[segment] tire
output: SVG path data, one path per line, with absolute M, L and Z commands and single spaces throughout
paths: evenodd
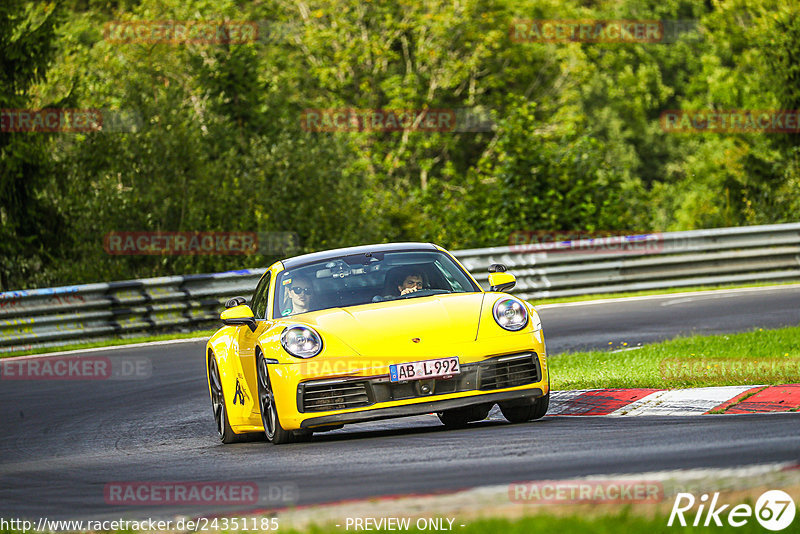
M 303 430 L 299 431 L 293 431 L 293 441 L 296 442 L 302 443 L 306 442 L 311 441 L 314 432 L 311 430 Z
M 532 401 L 527 401 L 524 403 L 503 403 L 499 404 L 503 416 L 511 423 L 522 423 L 542 418 L 546 413 L 549 407 L 549 393 Z
M 268 441 L 276 445 L 288 443 L 295 441 L 295 436 L 293 432 L 284 430 L 281 425 L 278 417 L 277 410 L 269 376 L 268 367 L 265 359 L 261 353 L 257 351 L 256 358 L 256 366 L 258 389 L 260 411 L 265 434 Z
M 233 431 L 229 422 L 224 395 L 217 363 L 213 354 L 209 354 L 207 363 L 211 395 L 212 408 L 214 415 L 217 430 L 220 441 L 224 444 L 234 443 L 244 441 L 251 437 L 247 434 L 238 434 Z
M 484 404 L 452 409 L 437 413 L 438 419 L 448 428 L 463 428 L 470 422 L 483 420 L 487 417 L 492 406 Z

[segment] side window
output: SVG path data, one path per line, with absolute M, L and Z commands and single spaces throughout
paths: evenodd
M 460 282 L 457 281 L 448 270 L 448 269 L 441 265 L 438 260 L 435 263 L 438 271 L 444 276 L 451 287 L 452 291 L 457 292 L 464 292 L 466 291 Z
M 271 276 L 271 272 L 268 272 L 261 280 L 256 289 L 253 296 L 252 305 L 253 314 L 257 320 L 266 319 L 266 311 L 268 299 L 268 292 Z

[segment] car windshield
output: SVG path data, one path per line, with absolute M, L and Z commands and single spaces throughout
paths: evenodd
M 441 294 L 475 292 L 481 290 L 448 255 L 438 251 L 422 252 L 387 252 L 344 256 L 302 266 L 295 269 L 281 271 L 276 280 L 275 317 L 283 317 L 311 311 L 395 300 L 416 298 Z

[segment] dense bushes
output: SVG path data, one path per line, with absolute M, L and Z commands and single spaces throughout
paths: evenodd
M 0 6 L 0 108 L 99 108 L 123 121 L 100 132 L 22 133 L 0 131 L 0 283 L 4 289 L 261 266 L 278 256 L 110 256 L 103 251 L 103 234 L 113 230 L 297 232 L 304 251 L 389 240 L 431 240 L 451 248 L 503 245 L 516 230 L 666 230 L 790 221 L 800 212 L 800 147 L 796 133 L 665 133 L 659 123 L 661 112 L 671 109 L 799 109 L 800 8 L 775 0 L 700 3 L 677 0 L 582 2 L 488 0 L 408 2 L 319 1 L 312 4 L 223 0 L 74 0 L 52 5 L 11 0 Z M 492 127 L 473 131 L 313 132 L 303 128 L 302 112 L 313 108 L 454 109 L 491 118 Z M 511 41 L 508 28 L 518 19 L 624 19 L 685 21 L 688 30 L 670 43 L 526 43 Z M 257 21 L 261 37 L 253 43 L 120 43 L 103 35 L 108 21 L 199 20 Z

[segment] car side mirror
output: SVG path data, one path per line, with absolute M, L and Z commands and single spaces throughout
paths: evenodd
M 491 272 L 488 278 L 490 287 L 490 291 L 496 292 L 501 291 L 507 291 L 513 288 L 516 284 L 516 278 L 513 274 L 505 272 Z
M 226 308 L 232 308 L 246 303 L 247 302 L 245 298 L 240 296 L 236 296 L 228 300 L 225 304 Z
M 252 310 L 247 304 L 241 304 L 224 310 L 220 317 L 223 323 L 230 326 L 247 325 L 251 331 L 256 331 L 256 324 Z

